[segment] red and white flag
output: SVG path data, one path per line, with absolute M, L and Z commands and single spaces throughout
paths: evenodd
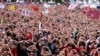
M 99 11 L 97 10 L 89 10 L 88 14 L 86 15 L 90 18 L 95 19 L 99 19 L 100 15 Z
M 80 4 L 78 3 L 74 4 L 69 5 L 68 9 L 71 10 L 73 10 Z

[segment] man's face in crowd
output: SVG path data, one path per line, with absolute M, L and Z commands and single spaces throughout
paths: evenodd
M 41 45 L 45 45 L 46 44 L 44 40 L 43 39 L 40 43 Z
M 85 47 L 81 45 L 80 48 L 80 49 L 84 49 Z
M 36 51 L 28 51 L 28 56 L 36 56 Z
M 10 53 L 6 51 L 5 51 L 3 55 L 4 56 L 11 56 L 11 53 Z
M 72 49 L 72 47 L 70 46 L 68 46 L 68 49 Z
M 95 47 L 96 45 L 95 41 L 94 43 L 93 41 L 91 44 L 91 47 Z
M 48 48 L 43 48 L 43 52 L 42 50 L 43 54 L 41 55 L 46 56 L 50 56 L 51 55 Z
M 20 48 L 23 50 L 26 50 L 27 48 L 27 46 L 26 45 L 20 44 Z

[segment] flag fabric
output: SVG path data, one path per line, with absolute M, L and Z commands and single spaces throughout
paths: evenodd
M 1 3 L 0 4 L 0 8 L 3 9 L 5 8 L 5 5 Z
M 15 6 L 13 5 L 12 4 L 9 8 L 9 10 L 12 10 L 10 11 L 15 10 Z
M 100 15 L 99 11 L 95 10 L 89 10 L 88 14 L 86 15 L 90 18 L 95 19 L 99 19 Z
M 22 15 L 27 16 L 29 16 L 31 12 L 31 11 L 27 9 L 23 9 L 22 11 Z
M 73 4 L 69 5 L 68 9 L 71 10 L 73 10 L 80 4 L 76 3 L 78 4 Z
M 71 10 L 75 9 L 74 8 L 73 5 L 69 5 L 68 9 Z
M 26 9 L 28 10 L 25 10 L 25 16 L 30 16 L 30 10 Z
M 39 9 L 37 6 L 34 5 L 30 6 L 32 7 L 33 11 L 37 11 L 38 13 Z

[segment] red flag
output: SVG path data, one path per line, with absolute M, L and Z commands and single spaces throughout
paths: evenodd
M 36 6 L 32 6 L 32 9 L 35 11 L 39 11 L 39 8 Z
M 90 10 L 87 15 L 89 18 L 98 19 L 99 19 L 100 15 L 99 11 L 95 10 Z

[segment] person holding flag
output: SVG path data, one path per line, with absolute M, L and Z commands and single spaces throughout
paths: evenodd
M 3 22 L 3 19 L 0 19 L 0 24 L 4 23 Z
M 15 11 L 15 6 L 13 5 L 12 4 L 9 8 L 9 10 L 13 11 L 14 9 Z

